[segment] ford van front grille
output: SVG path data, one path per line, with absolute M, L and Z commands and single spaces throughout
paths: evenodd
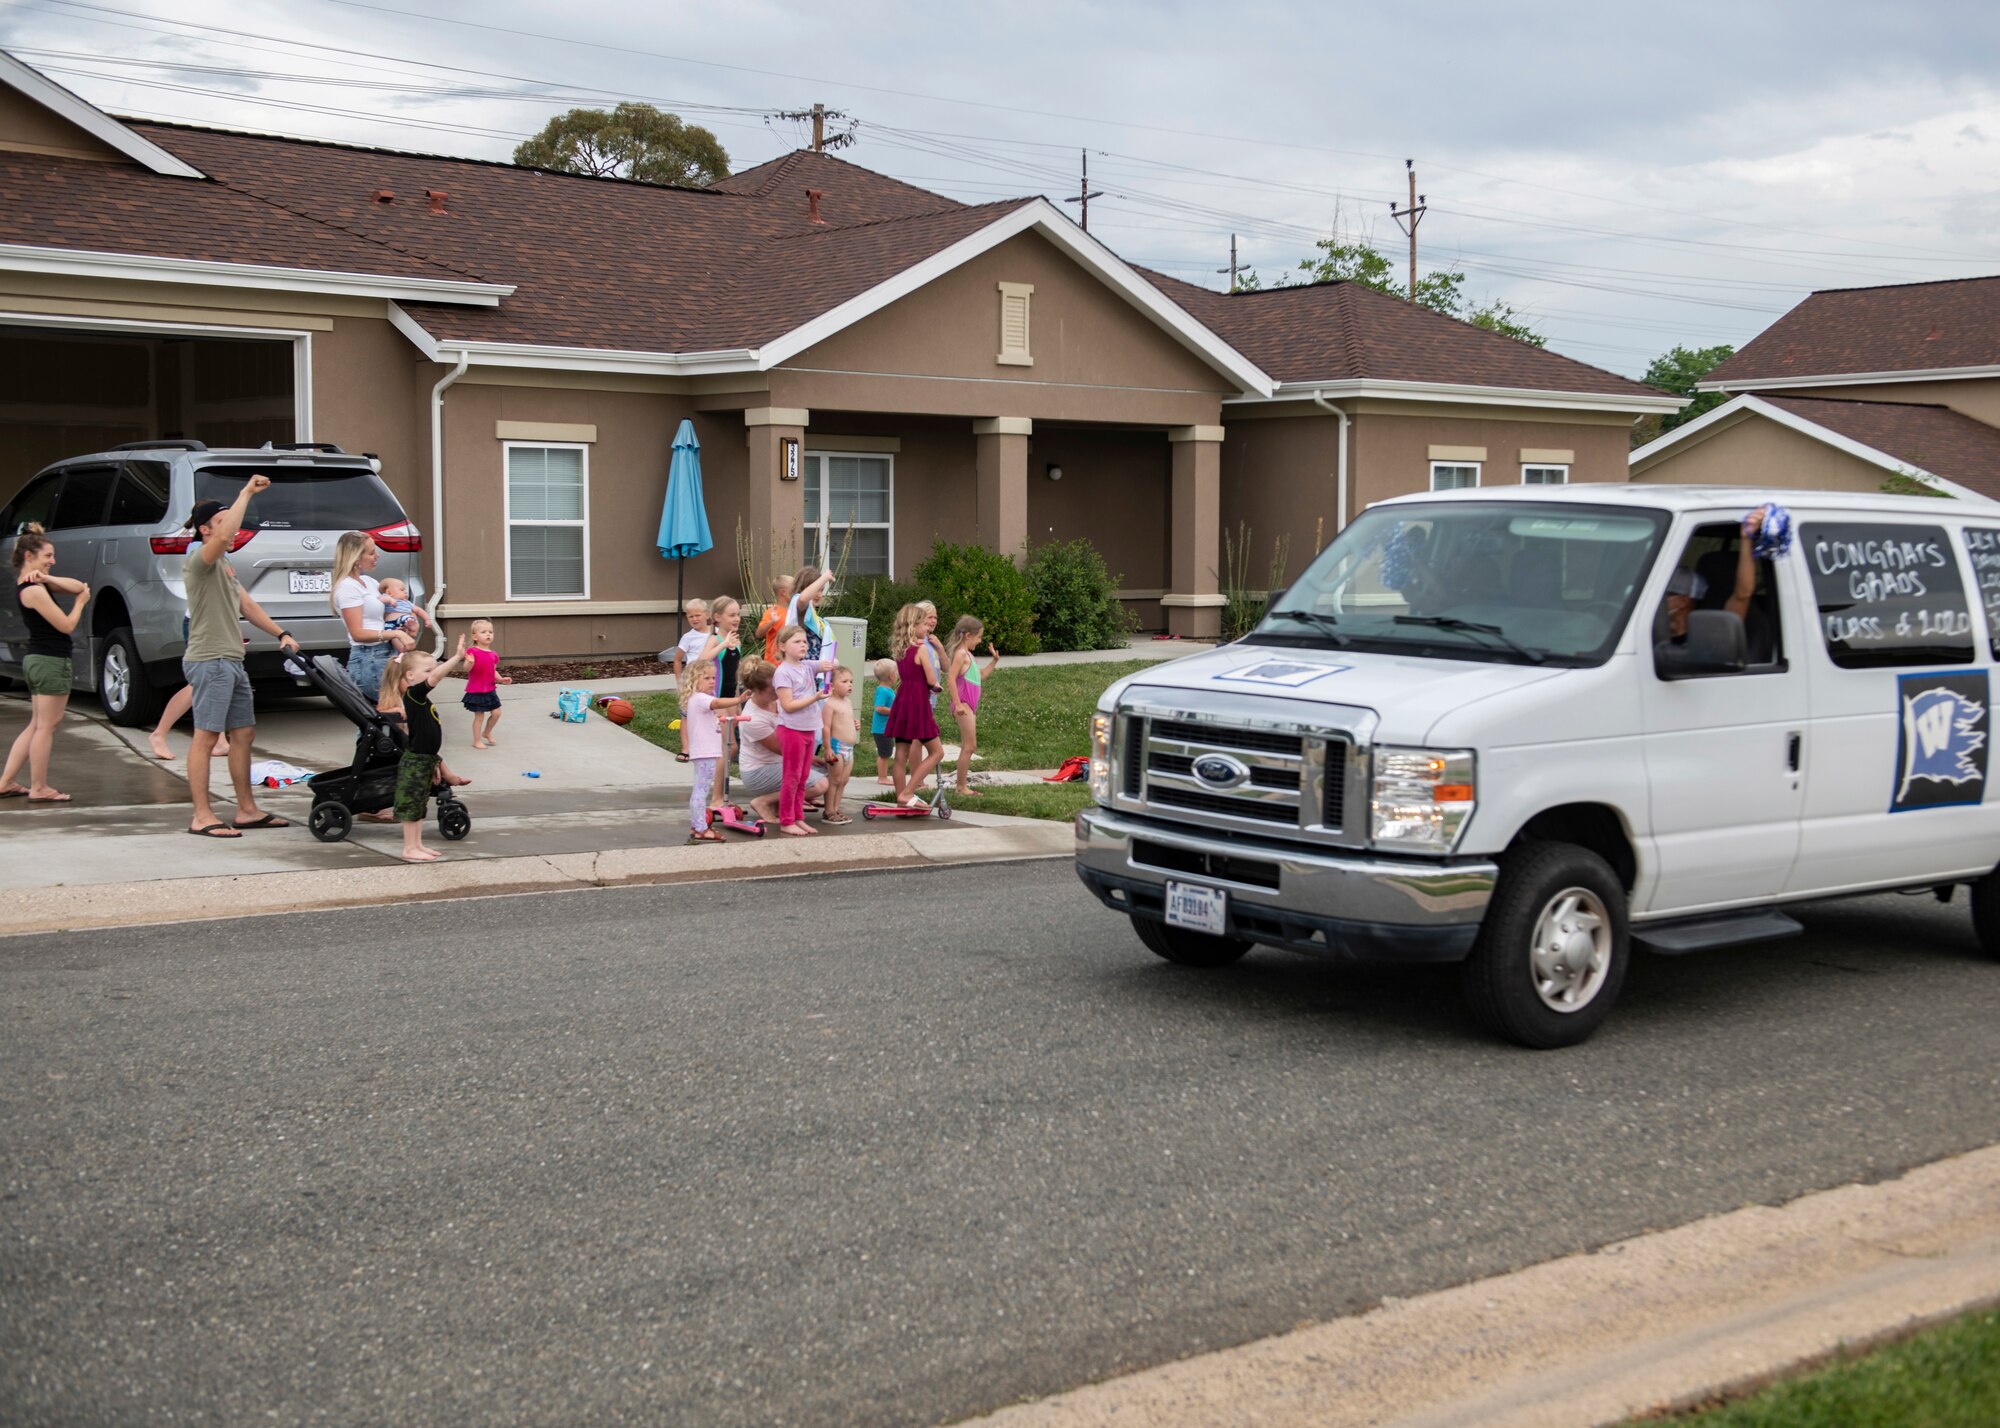
M 1320 836 L 1340 834 L 1344 807 L 1348 741 L 1344 736 L 1232 725 L 1156 714 L 1145 718 L 1133 711 L 1125 715 L 1118 784 L 1124 806 L 1166 819 L 1215 827 L 1235 826 L 1269 835 L 1288 828 Z

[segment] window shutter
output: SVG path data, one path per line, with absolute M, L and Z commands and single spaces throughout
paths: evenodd
M 1030 344 L 1031 323 L 1030 316 L 1030 302 L 1033 291 L 1032 284 L 998 283 L 1000 298 L 1000 351 L 996 359 L 998 363 L 1008 365 L 1033 365 Z

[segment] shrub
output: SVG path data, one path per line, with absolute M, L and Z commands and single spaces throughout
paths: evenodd
M 945 640 L 959 615 L 971 613 L 983 621 L 987 638 L 1004 654 L 1034 654 L 1041 648 L 1034 629 L 1035 615 L 1026 577 L 1010 557 L 974 544 L 954 545 L 938 540 L 931 553 L 913 572 L 916 583 L 939 610 L 939 637 Z
M 925 597 L 915 585 L 898 582 L 882 576 L 856 577 L 822 606 L 823 614 L 867 620 L 868 627 L 866 657 L 870 660 L 889 657 L 893 622 L 897 611 L 906 605 Z
M 1119 577 L 1109 571 L 1100 553 L 1087 539 L 1048 543 L 1033 552 L 1024 571 L 1035 615 L 1035 631 L 1043 649 L 1056 651 L 1124 648 L 1137 621 L 1117 597 Z
M 1275 542 L 1263 594 L 1255 594 L 1249 586 L 1251 531 L 1246 523 L 1239 523 L 1239 530 L 1234 541 L 1226 530 L 1222 532 L 1224 567 L 1218 574 L 1219 589 L 1225 600 L 1221 613 L 1221 640 L 1226 643 L 1242 638 L 1259 624 L 1266 615 L 1269 593 L 1284 587 L 1289 558 L 1289 535 L 1280 536 Z

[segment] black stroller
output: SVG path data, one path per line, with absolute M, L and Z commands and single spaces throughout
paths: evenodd
M 321 772 L 308 779 L 313 798 L 307 826 L 314 837 L 323 842 L 341 841 L 349 834 L 355 814 L 385 810 L 393 807 L 398 768 L 407 738 L 395 721 L 380 713 L 352 680 L 340 662 L 328 655 L 317 655 L 307 664 L 295 659 L 286 661 L 287 671 L 311 684 L 359 729 L 354 760 L 348 768 Z M 471 830 L 471 815 L 451 786 L 439 781 L 433 788 L 439 832 L 447 840 L 462 840 Z

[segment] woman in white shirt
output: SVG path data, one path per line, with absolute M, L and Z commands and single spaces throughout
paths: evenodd
M 376 699 L 383 672 L 392 652 L 411 649 L 415 642 L 404 633 L 385 630 L 384 607 L 377 582 L 370 573 L 379 559 L 380 551 L 367 533 L 352 530 L 342 535 L 337 543 L 330 600 L 346 627 L 349 643 L 346 668 L 353 681 L 370 700 Z

